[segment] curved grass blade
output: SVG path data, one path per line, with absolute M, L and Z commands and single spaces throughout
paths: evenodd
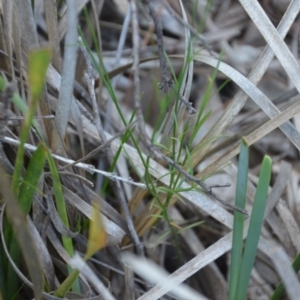
M 223 73 L 239 86 L 270 118 L 277 116 L 280 112 L 278 108 L 253 84 L 241 74 L 226 64 L 222 62 L 220 62 L 214 58 L 203 55 L 195 55 L 194 60 L 205 63 L 212 66 L 212 67 L 216 67 L 219 62 L 219 71 Z M 298 149 L 300 149 L 300 134 L 290 122 L 286 122 L 279 127 L 283 132 Z M 131 63 L 118 67 L 105 75 L 110 78 L 128 69 L 133 65 Z M 201 157 L 199 156 L 192 155 L 192 160 L 194 165 L 198 164 Z M 144 63 L 153 60 L 157 60 L 157 56 L 145 59 L 141 59 L 139 63 Z M 168 57 L 173 58 L 184 59 L 184 55 L 171 55 Z
M 246 298 L 247 290 L 256 254 L 261 230 L 263 222 L 263 218 L 267 200 L 269 183 L 270 183 L 272 163 L 270 156 L 265 156 L 263 160 L 260 174 L 257 188 L 254 200 L 252 212 L 250 220 L 249 228 L 245 246 L 245 249 L 242 261 L 237 288 L 236 292 L 235 299 L 241 299 L 241 300 Z
M 244 219 L 244 215 L 238 212 L 234 212 L 233 238 L 232 243 L 231 258 L 230 271 L 229 294 L 229 300 L 234 300 L 238 281 L 240 268 L 242 259 L 243 241 Z M 249 157 L 249 149 L 247 144 L 245 140 L 242 140 L 240 148 L 240 152 L 238 170 L 237 178 L 236 191 L 235 205 L 241 209 L 245 209 L 246 203 L 248 173 Z
M 285 291 L 284 285 L 281 281 L 276 288 L 270 300 L 280 300 L 283 295 Z M 298 254 L 292 263 L 292 266 L 296 273 L 298 273 L 300 269 L 300 253 L 298 253 Z
M 78 277 L 80 273 L 80 271 L 75 269 L 73 269 L 71 273 L 68 276 L 53 294 L 55 297 L 64 298 L 76 281 L 78 281 Z

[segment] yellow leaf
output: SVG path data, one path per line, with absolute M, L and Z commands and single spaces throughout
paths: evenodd
M 36 100 L 39 98 L 43 88 L 45 79 L 46 72 L 51 58 L 51 52 L 50 48 L 45 48 L 36 50 L 30 52 L 28 59 L 28 77 L 29 85 L 33 99 Z
M 89 236 L 87 252 L 85 256 L 85 260 L 89 258 L 106 245 L 107 239 L 107 234 L 105 231 L 101 217 L 100 212 L 100 206 L 98 203 L 94 203 L 93 206 L 93 210 L 89 228 Z

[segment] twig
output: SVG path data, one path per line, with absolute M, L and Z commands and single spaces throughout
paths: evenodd
M 93 182 L 92 182 L 84 177 L 77 174 L 65 171 L 58 171 L 59 175 L 62 176 L 67 176 L 77 178 L 77 179 L 82 181 L 89 185 L 90 187 L 94 187 L 94 186 Z M 44 176 L 50 176 L 51 178 L 52 174 L 51 172 L 50 172 L 44 172 Z
M 53 119 L 56 117 L 53 115 L 46 115 L 42 116 L 34 116 L 34 119 Z M 9 117 L 9 120 L 23 120 L 26 118 L 22 116 L 12 116 L 14 117 Z
M 188 23 L 179 16 L 181 15 L 178 15 L 170 5 L 170 4 L 163 0 L 162 2 L 165 7 L 170 14 L 172 16 L 180 23 L 184 26 L 189 29 L 191 33 L 197 37 L 201 42 L 202 43 L 204 48 L 208 51 L 211 56 L 215 57 L 215 56 L 212 51 L 212 47 L 211 46 L 207 44 L 207 42 L 203 36 L 194 28 Z
M 192 103 L 186 100 L 186 98 L 185 100 L 183 96 L 179 95 L 179 99 L 187 108 L 189 114 L 193 114 L 197 113 L 196 109 L 192 107 Z
M 122 56 L 122 51 L 124 47 L 126 39 L 128 28 L 130 24 L 131 10 L 129 5 L 128 5 L 125 18 L 123 24 L 118 44 L 117 48 L 117 52 L 115 58 L 114 67 L 115 69 L 119 67 L 121 58 Z M 110 123 L 112 113 L 113 101 L 111 97 L 109 97 L 108 101 L 105 108 L 104 109 L 105 112 L 103 120 L 104 126 L 103 124 L 104 130 L 109 133 L 112 126 L 111 125 L 111 121 Z M 101 189 L 103 182 L 103 177 L 98 176 L 100 177 L 97 177 L 96 187 L 96 191 L 101 190 Z M 119 79 L 120 75 L 120 74 L 111 79 L 111 86 L 114 91 Z M 105 163 L 101 158 L 98 163 L 98 167 L 99 169 L 103 169 L 105 165 Z
M 154 145 L 152 143 L 145 129 L 145 124 L 140 104 L 140 91 L 139 68 L 139 30 L 138 21 L 136 0 L 130 0 L 131 7 L 132 11 L 132 28 L 133 32 L 132 36 L 133 42 L 133 70 L 134 92 L 134 100 L 136 111 L 136 118 L 138 123 L 138 127 L 141 135 L 142 140 L 146 146 L 152 154 L 157 160 L 161 160 L 165 162 L 170 166 L 174 167 L 178 171 L 184 176 L 186 181 L 190 181 L 194 182 L 198 185 L 203 189 L 204 193 L 221 203 L 224 206 L 232 210 L 240 212 L 247 215 L 246 211 L 239 208 L 228 203 L 220 198 L 212 192 L 212 188 L 206 184 L 195 177 L 191 175 L 183 169 L 170 158 L 161 153 L 161 151 Z M 163 75 L 161 76 L 165 75 L 162 71 Z
M 131 267 L 125 263 L 124 262 L 125 280 L 125 300 L 130 300 L 135 299 L 134 282 L 134 276 L 133 271 Z
M 83 45 L 82 41 L 81 39 L 80 48 L 84 55 L 86 61 L 87 67 L 87 72 L 85 75 L 86 80 L 88 85 L 88 89 L 91 97 L 95 123 L 97 130 L 102 142 L 106 144 L 107 140 L 101 122 L 99 111 L 95 95 L 94 88 L 95 78 L 96 76 L 92 66 L 91 60 L 87 51 Z M 140 256 L 144 256 L 143 246 L 140 241 L 134 226 L 126 200 L 125 195 L 121 187 L 120 181 L 115 181 L 116 191 L 116 195 L 119 201 L 125 216 L 125 217 L 130 234 L 137 251 Z M 106 155 L 108 160 L 109 164 L 112 165 L 114 160 L 112 152 L 109 149 L 110 145 L 107 145 L 104 149 Z
M 68 159 L 64 157 L 54 154 L 50 153 L 53 158 L 68 164 L 67 167 L 74 166 L 82 169 L 92 174 L 94 173 L 98 173 L 103 175 L 113 180 L 126 182 L 126 183 L 135 185 L 139 187 L 144 188 L 146 189 L 146 185 L 142 183 L 139 183 L 134 181 L 130 178 L 124 178 L 116 175 L 116 174 L 96 169 L 93 165 L 86 164 L 74 161 L 75 160 Z M 13 145 L 19 146 L 20 142 L 19 141 L 8 137 L 4 137 L 3 142 Z M 25 143 L 24 146 L 26 150 L 34 152 L 37 148 L 38 147 Z M 107 147 L 106 143 L 103 147 Z M 112 141 L 110 139 L 107 143 Z
M 99 146 L 83 157 L 79 159 L 68 165 L 64 166 L 59 169 L 59 171 L 61 171 L 72 166 L 77 164 L 80 162 L 85 161 L 90 158 L 92 157 L 101 151 L 102 151 L 106 148 L 116 139 L 121 136 L 128 130 L 135 125 L 136 122 L 134 122 L 129 125 L 123 130 L 116 134 L 110 139 L 106 141 L 106 142 Z
M 211 190 L 213 188 L 230 187 L 232 185 L 229 183 L 225 183 L 227 184 L 217 185 L 210 185 Z
M 166 62 L 164 46 L 162 28 L 160 20 L 159 20 L 153 7 L 149 0 L 144 0 L 144 1 L 148 7 L 151 18 L 152 18 L 155 25 L 155 29 L 157 37 L 157 45 L 161 71 L 161 81 L 159 84 L 159 88 L 166 94 L 169 90 L 173 88 L 176 92 L 178 95 L 179 100 L 187 107 L 188 111 L 188 113 L 193 114 L 197 113 L 195 112 L 197 111 L 193 108 L 191 103 L 185 99 L 184 98 L 174 87 L 174 82 L 170 76 L 168 74 L 167 62 Z
M 161 24 L 152 5 L 149 0 L 144 0 L 145 3 L 148 7 L 150 15 L 153 20 L 155 25 L 155 29 L 157 37 L 157 44 L 160 63 L 161 73 L 161 77 L 160 89 L 162 89 L 166 94 L 169 90 L 173 85 L 173 81 L 168 74 L 167 67 L 167 63 L 166 63 L 164 46 L 163 41 L 163 36 Z

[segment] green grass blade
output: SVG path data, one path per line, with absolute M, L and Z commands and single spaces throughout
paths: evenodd
M 98 251 L 106 245 L 107 239 L 107 235 L 104 229 L 104 226 L 100 214 L 100 208 L 99 203 L 94 203 L 93 208 L 89 229 L 89 236 L 87 249 L 84 258 L 85 262 L 91 257 Z M 80 273 L 78 270 L 73 270 L 60 286 L 58 287 L 53 296 L 64 298 L 69 291 L 71 287 L 77 279 Z
M 19 187 L 23 165 L 24 155 L 25 151 L 24 146 L 25 142 L 26 142 L 30 132 L 30 128 L 33 122 L 34 115 L 36 111 L 38 103 L 44 84 L 45 77 L 47 68 L 49 63 L 51 54 L 50 49 L 46 48 L 30 52 L 28 59 L 28 81 L 30 92 L 28 107 L 25 115 L 25 119 L 23 123 L 20 135 L 20 143 L 17 154 L 14 171 L 12 178 L 12 189 L 14 194 L 18 199 L 19 191 Z M 12 251 L 11 253 L 12 257 L 20 261 L 20 251 L 18 247 L 18 244 L 15 239 L 12 235 L 12 231 L 9 225 L 5 227 L 5 234 L 7 238 L 7 242 L 10 247 L 8 251 Z M 12 278 L 10 282 L 17 282 L 17 278 L 15 273 L 9 265 L 7 273 L 16 278 L 14 281 Z M 15 288 L 10 286 L 12 291 Z M 16 98 L 14 93 L 14 100 Z
M 7 283 L 7 278 L 6 274 L 7 268 L 7 262 L 6 255 L 5 255 L 2 243 L 0 242 L 0 280 L 0 299 L 7 299 L 6 293 Z
M 0 91 L 4 91 L 5 87 L 6 89 L 7 84 L 6 80 L 1 76 L 0 77 Z
M 18 203 L 24 215 L 28 214 L 31 208 L 33 198 L 36 191 L 39 180 L 43 170 L 45 161 L 46 153 L 45 149 L 41 144 L 37 149 L 30 160 L 23 182 L 20 188 Z M 13 260 L 18 267 L 20 265 L 22 256 L 21 250 L 15 236 L 11 236 L 9 240 L 9 252 Z M 18 287 L 18 277 L 10 264 L 9 263 L 7 273 L 7 279 L 11 283 L 9 289 L 8 287 L 9 294 L 13 294 L 17 291 Z M 10 236 L 12 232 L 11 229 L 7 229 L 10 231 Z M 10 225 L 7 226 L 10 228 Z
M 208 111 L 202 118 L 197 119 L 197 123 L 194 125 L 194 129 L 192 134 L 189 139 L 189 147 L 192 147 L 192 144 L 194 139 L 202 126 L 210 116 L 211 115 L 211 111 Z M 193 153 L 197 150 L 197 146 L 193 151 L 192 153 Z
M 41 95 L 44 85 L 45 78 L 47 69 L 51 58 L 51 48 L 44 48 L 42 49 L 34 50 L 29 54 L 28 59 L 28 76 L 29 86 L 31 94 L 31 99 L 32 101 L 31 106 L 37 105 L 37 103 Z
M 9 283 L 6 288 L 6 296 L 9 299 L 13 298 L 14 294 L 15 296 L 20 287 L 19 279 L 17 274 L 9 262 L 7 269 L 7 271 L 6 278 Z M 12 236 L 8 245 L 9 253 L 14 262 L 16 266 L 20 266 L 22 259 L 22 255 L 21 250 L 15 236 Z
M 235 299 L 239 299 L 241 300 L 246 298 L 247 290 L 256 254 L 261 230 L 263 222 L 263 218 L 265 209 L 271 175 L 272 162 L 270 156 L 265 156 L 263 160 L 260 174 L 252 211 L 247 238 L 246 240 L 245 249 L 242 261 Z
M 20 208 L 18 204 L 17 200 L 10 188 L 10 185 L 3 169 L 0 169 L 0 187 L 1 193 L 6 204 L 6 213 L 9 220 L 12 225 L 14 231 L 19 245 L 27 267 L 31 280 L 33 284 L 33 288 L 35 296 L 35 299 L 41 299 L 44 286 L 44 282 L 43 269 L 39 254 L 31 234 L 24 214 Z M 12 299 L 11 297 L 17 293 L 18 289 L 13 290 L 12 289 L 10 293 L 6 293 L 7 299 Z M 8 278 L 7 283 L 8 283 L 7 288 L 9 289 L 14 282 L 10 282 Z
M 76 281 L 78 281 L 78 277 L 80 273 L 81 272 L 75 269 L 68 275 L 68 276 L 64 281 L 53 294 L 55 297 L 64 298 Z
M 280 282 L 276 288 L 270 300 L 280 300 L 283 295 L 285 290 L 282 282 Z M 292 266 L 296 273 L 298 273 L 300 269 L 300 253 L 298 253 L 298 254 L 292 263 Z
M 56 203 L 58 213 L 62 221 L 67 228 L 70 228 L 69 223 L 67 211 L 66 207 L 63 193 L 58 172 L 54 161 L 50 153 L 51 152 L 48 152 L 47 157 L 53 182 L 53 187 Z M 71 238 L 62 236 L 62 239 L 63 245 L 65 249 L 71 257 L 74 255 L 74 250 L 72 240 Z M 77 279 L 72 286 L 72 290 L 75 292 L 80 293 L 79 281 Z M 72 271 L 73 270 L 69 267 L 68 267 L 69 275 Z
M 0 299 L 7 299 L 6 294 L 7 280 L 6 276 L 7 268 L 7 262 L 3 247 L 1 241 L 0 244 L 0 287 Z M 6 89 L 7 84 L 6 80 L 1 76 L 0 77 L 0 92 L 4 91 L 5 87 Z M 5 234 L 5 229 L 4 231 L 4 236 Z
M 219 65 L 223 56 L 223 53 L 221 53 L 220 57 L 219 57 L 217 66 L 216 67 L 213 71 L 212 75 L 208 79 L 208 85 L 205 91 L 205 93 L 201 102 L 201 103 L 198 114 L 196 123 L 198 123 L 202 117 L 203 114 L 205 109 L 206 108 L 208 103 L 211 98 L 211 94 L 214 82 L 215 82 L 217 74 L 218 74 Z M 193 135 L 196 135 L 197 131 L 196 133 L 194 129 Z
M 117 150 L 112 163 L 110 167 L 110 172 L 113 172 L 115 168 L 120 155 L 123 147 L 124 143 L 126 143 L 129 137 L 131 130 L 132 129 L 128 129 L 128 131 L 124 133 L 123 137 L 122 137 L 120 145 L 118 150 Z M 104 193 L 106 190 L 110 180 L 107 178 L 106 178 L 103 185 L 102 189 L 101 194 L 105 194 Z M 130 124 L 131 124 L 134 118 L 135 114 L 135 112 L 134 112 L 131 117 L 129 123 Z
M 24 153 L 24 145 L 28 137 L 33 119 L 44 84 L 45 77 L 47 68 L 50 60 L 51 54 L 50 49 L 47 48 L 34 51 L 29 54 L 28 61 L 28 77 L 30 92 L 30 96 L 28 108 L 22 128 L 20 136 L 20 146 L 19 144 L 16 160 L 13 176 L 12 183 L 13 192 L 18 196 L 18 190 L 19 184 L 21 177 L 21 173 L 23 165 Z
M 28 112 L 28 108 L 27 104 L 23 101 L 19 95 L 20 94 L 14 93 L 13 96 L 12 101 L 16 107 L 18 107 L 23 114 L 26 115 Z M 33 119 L 32 121 L 32 125 L 37 131 L 40 136 L 41 138 L 42 136 L 42 135 L 40 127 L 36 121 L 36 120 Z
M 32 157 L 27 168 L 26 175 L 25 173 L 24 180 L 20 186 L 19 203 L 21 208 L 25 215 L 28 214 L 31 208 L 33 197 L 37 190 L 38 183 L 44 167 L 47 151 L 45 147 L 41 143 L 35 152 L 34 152 Z
M 238 281 L 240 268 L 242 259 L 243 241 L 244 215 L 238 212 L 234 212 L 234 216 L 233 235 L 231 257 L 230 271 L 229 294 L 229 300 L 234 300 Z M 235 205 L 245 210 L 247 187 L 248 168 L 249 160 L 249 150 L 246 143 L 243 139 L 241 143 L 240 152 L 238 170 L 237 178 L 236 191 Z

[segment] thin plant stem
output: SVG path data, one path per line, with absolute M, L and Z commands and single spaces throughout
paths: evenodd
M 130 2 L 132 13 L 132 29 L 133 51 L 133 64 L 132 66 L 133 70 L 134 96 L 134 100 L 136 112 L 136 117 L 138 125 L 142 140 L 148 149 L 154 157 L 158 160 L 163 161 L 170 166 L 172 166 L 184 176 L 186 181 L 190 181 L 194 182 L 201 187 L 204 193 L 209 196 L 221 203 L 224 206 L 232 210 L 240 212 L 247 215 L 246 211 L 228 203 L 213 193 L 212 188 L 200 180 L 195 177 L 191 175 L 187 172 L 174 161 L 170 158 L 164 155 L 159 149 L 159 148 L 153 145 L 146 131 L 144 119 L 140 103 L 140 93 L 139 58 L 139 29 L 137 11 L 137 5 L 135 0 L 131 0 Z
M 95 123 L 99 136 L 101 139 L 102 143 L 107 144 L 107 139 L 105 133 L 103 129 L 101 121 L 98 107 L 95 95 L 94 87 L 95 79 L 96 75 L 94 69 L 93 69 L 91 60 L 88 53 L 81 43 L 81 50 L 86 60 L 87 70 L 85 77 L 88 85 L 88 89 L 91 97 L 94 115 L 94 119 Z M 144 251 L 142 243 L 140 241 L 134 226 L 126 200 L 124 192 L 119 181 L 114 182 L 116 189 L 116 195 L 119 201 L 125 216 L 125 217 L 130 234 L 137 251 L 139 255 L 144 256 Z M 112 165 L 114 160 L 113 154 L 110 150 L 110 144 L 108 144 L 104 149 L 107 158 L 110 165 Z

